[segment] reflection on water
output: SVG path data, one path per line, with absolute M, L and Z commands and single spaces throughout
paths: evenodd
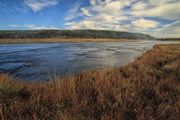
M 68 73 L 77 73 L 81 71 L 88 70 L 93 70 L 98 68 L 113 67 L 121 66 L 135 59 L 135 58 L 154 46 L 156 44 L 165 42 L 145 41 L 139 41 L 137 42 L 119 42 L 97 43 L 68 43 L 34 44 L 24 44 L 4 45 L 0 45 L 0 73 L 9 73 L 14 75 L 17 77 L 27 80 L 47 80 L 50 74 L 64 75 Z

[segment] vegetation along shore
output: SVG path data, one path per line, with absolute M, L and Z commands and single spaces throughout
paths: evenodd
M 147 40 L 152 40 L 171 41 L 179 41 L 180 39 L 180 38 L 156 38 L 150 35 L 141 33 L 136 33 L 120 31 L 100 30 L 0 30 L 0 44 L 16 44 L 35 43 L 58 43 L 58 42 L 62 43 L 83 42 L 121 42 L 128 41 Z
M 136 41 L 138 40 L 122 39 L 99 39 L 101 38 L 96 39 L 92 38 L 94 39 L 86 38 L 68 38 L 64 39 L 60 38 L 45 38 L 41 39 L 35 38 L 31 38 L 27 39 L 27 38 L 25 39 L 0 39 L 0 44 L 21 44 L 36 43 L 75 43 L 90 42 L 131 42 Z
M 146 119 L 151 120 L 163 120 L 167 119 L 172 120 L 178 120 L 180 117 L 180 44 L 171 44 L 167 45 L 156 45 L 153 49 L 148 51 L 131 63 L 119 68 L 84 72 L 74 76 L 68 76 L 62 79 L 60 78 L 46 82 L 33 82 L 29 83 L 17 80 L 9 75 L 5 74 L 0 75 L 0 120 L 35 120 L 39 119 L 52 120 L 101 120 L 109 120 L 113 119 L 118 120 L 124 119 L 125 120 L 142 120 Z
M 151 36 L 146 34 L 139 33 L 121 32 L 117 31 L 99 30 L 0 30 L 0 44 L 10 44 L 29 43 L 45 43 L 64 42 L 112 42 L 131 41 L 140 40 L 144 39 L 148 40 L 152 40 L 155 39 Z

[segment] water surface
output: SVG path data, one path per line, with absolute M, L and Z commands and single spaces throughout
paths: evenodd
M 102 68 L 113 67 L 121 66 L 133 60 L 138 56 L 142 55 L 146 51 L 152 48 L 156 44 L 164 43 L 166 42 L 148 41 L 138 41 L 136 42 L 123 42 L 89 43 L 59 43 L 25 44 L 16 44 L 0 45 L 0 73 L 8 73 L 12 74 L 16 77 L 26 80 L 46 80 L 52 75 L 65 75 L 69 73 L 77 73 L 86 70 L 93 70 Z

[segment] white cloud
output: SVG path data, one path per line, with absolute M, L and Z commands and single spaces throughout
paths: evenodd
M 12 24 L 7 26 L 17 28 L 21 26 L 16 24 Z
M 71 22 L 66 24 L 66 25 L 70 25 L 70 27 L 68 28 L 73 29 L 83 29 L 81 28 L 88 29 L 92 29 L 96 28 L 96 23 L 92 21 L 84 20 L 80 22 L 81 23 Z
M 152 20 L 140 19 L 138 20 L 132 21 L 132 25 L 136 27 L 145 28 L 143 29 L 155 28 L 158 24 L 158 22 Z
M 35 12 L 42 10 L 44 8 L 54 6 L 58 4 L 59 2 L 59 0 L 25 0 L 25 4 L 29 7 Z
M 145 10 L 148 6 L 148 4 L 146 2 L 142 1 L 138 2 L 136 2 L 136 3 L 132 5 L 132 10 L 135 11 Z
M 43 26 L 29 25 L 25 25 L 24 27 L 31 30 L 32 29 L 36 30 L 40 30 L 53 29 L 59 29 L 59 28 L 52 26 L 46 27 L 48 26 Z
M 116 24 L 117 24 L 122 20 L 127 19 L 127 17 L 126 16 L 122 16 L 122 13 L 120 13 L 120 9 L 122 8 L 124 4 L 126 4 L 125 2 L 109 0 L 105 0 L 103 3 L 101 0 L 91 0 L 90 3 L 93 6 L 87 7 L 82 7 L 81 10 L 81 14 L 82 14 L 84 18 L 85 19 L 79 22 L 70 22 L 70 25 L 68 21 L 67 24 L 64 24 L 68 27 L 67 28 L 88 29 L 100 29 L 102 28 L 107 29 L 108 26 L 112 28 L 111 25 L 112 27 L 111 23 Z M 100 23 L 96 23 L 99 22 L 100 20 Z
M 144 17 L 158 17 L 171 20 L 176 20 L 180 19 L 180 8 L 179 10 L 180 6 L 180 1 L 170 0 L 159 0 L 161 1 L 157 0 L 156 1 L 154 0 L 149 0 L 149 4 L 148 2 L 143 2 L 141 1 L 134 4 L 133 3 L 131 14 L 135 16 Z M 140 7 L 145 9 L 136 9 L 136 8 Z
M 48 26 L 39 26 L 31 24 L 20 25 L 16 24 L 11 24 L 7 26 L 14 28 L 21 29 L 35 30 L 41 30 L 54 29 L 60 29 L 60 28 L 52 26 L 46 27 Z
M 180 1 L 176 0 L 89 0 L 90 5 L 89 6 L 85 6 L 78 8 L 81 11 L 77 10 L 73 15 L 80 14 L 82 18 L 76 17 L 79 18 L 73 21 L 66 21 L 65 28 L 68 29 L 100 29 L 113 30 L 117 30 L 122 31 L 122 30 L 134 32 L 139 32 L 150 33 L 154 35 L 156 35 L 151 31 L 156 31 L 157 34 L 158 32 L 157 31 L 164 26 L 180 19 Z M 177 34 L 178 30 L 174 29 L 173 31 Z M 167 31 L 167 36 L 170 35 Z M 180 27 L 179 23 L 177 27 Z M 165 29 L 163 30 L 167 30 L 167 28 Z
M 176 21 L 172 23 L 166 25 L 162 27 L 155 30 L 155 32 L 154 30 L 152 34 L 155 36 L 160 37 L 160 38 L 163 37 L 163 38 L 168 37 L 180 37 L 179 35 L 180 31 L 180 20 L 179 20 L 177 21 Z
M 90 0 L 90 4 L 94 6 L 98 3 L 97 2 L 96 0 Z
M 77 18 L 81 16 L 82 16 L 82 14 L 78 12 L 82 3 L 79 1 L 76 2 L 76 3 L 72 5 L 70 9 L 68 10 L 67 14 L 64 19 L 67 21 Z
M 114 0 L 90 0 L 90 4 L 94 6 L 99 5 L 100 5 L 112 2 Z
M 83 14 L 83 15 L 87 16 L 91 16 L 92 15 L 88 12 L 90 11 L 85 8 L 81 8 L 81 10 Z
M 67 27 L 67 29 L 91 29 L 106 30 L 112 30 L 123 31 L 128 30 L 129 26 L 130 25 L 126 25 L 118 24 L 114 23 L 114 24 L 109 22 L 103 23 L 105 22 L 97 22 L 93 20 L 83 20 L 79 22 L 68 22 L 65 24 Z

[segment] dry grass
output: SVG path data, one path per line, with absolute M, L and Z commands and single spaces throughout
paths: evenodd
M 136 41 L 138 40 L 123 39 L 93 39 L 95 38 L 91 39 L 85 39 L 79 38 L 81 39 L 75 38 L 71 39 L 67 38 L 64 39 L 60 38 L 50 38 L 38 39 L 32 38 L 34 39 L 0 39 L 0 44 L 17 44 L 32 43 L 71 43 L 86 42 L 125 42 L 132 41 Z
M 7 75 L 0 75 L 0 119 L 5 120 L 36 120 L 40 119 L 47 120 L 59 120 L 57 119 L 68 120 L 110 120 L 112 119 L 117 120 L 157 120 L 179 120 L 180 116 L 180 44 L 176 45 L 163 45 L 155 46 L 154 49 L 149 51 L 132 63 L 120 68 L 116 68 L 109 70 L 105 70 L 86 72 L 80 74 L 76 76 L 70 76 L 62 80 L 58 79 L 54 81 L 53 80 L 45 83 L 35 83 L 37 82 L 29 83 L 17 82 Z

